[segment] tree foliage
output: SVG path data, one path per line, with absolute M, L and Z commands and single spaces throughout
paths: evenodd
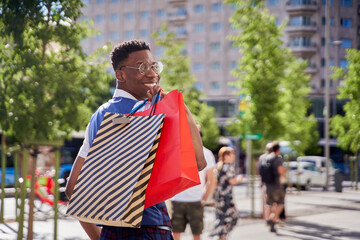
M 73 130 L 83 129 L 92 111 L 89 107 L 99 100 L 96 96 L 109 92 L 109 84 L 112 77 L 104 71 L 105 53 L 109 53 L 109 45 L 102 48 L 93 56 L 87 56 L 82 50 L 80 45 L 81 39 L 87 37 L 87 29 L 76 21 L 80 15 L 81 1 L 56 1 L 52 0 L 40 1 L 15 1 L 9 0 L 2 2 L 1 9 L 2 13 L 0 17 L 0 100 L 0 127 L 7 136 L 15 136 L 17 141 L 32 140 L 50 140 L 57 137 L 61 134 L 68 134 Z
M 284 80 L 281 85 L 282 89 L 282 96 L 280 100 L 282 107 L 282 109 L 280 113 L 282 122 L 284 127 L 284 132 L 280 138 L 284 140 L 289 141 L 296 152 L 300 154 L 305 154 L 306 151 L 311 150 L 316 153 L 316 146 L 319 139 L 319 134 L 317 131 L 317 122 L 313 115 L 306 116 L 310 105 L 310 100 L 308 99 L 308 95 L 311 89 L 309 84 L 310 80 L 310 76 L 304 73 L 308 65 L 306 61 L 296 59 L 289 54 L 288 61 L 288 67 L 285 72 Z
M 332 77 L 337 80 L 343 78 L 343 85 L 339 87 L 338 99 L 348 100 L 344 107 L 345 116 L 337 115 L 331 118 L 330 123 L 331 133 L 336 136 L 339 142 L 339 145 L 343 150 L 357 153 L 360 149 L 360 90 L 360 51 L 355 49 L 347 49 L 346 58 L 349 64 L 347 69 L 336 67 L 334 67 L 334 73 Z
M 290 141 L 292 146 L 301 153 L 317 141 L 316 132 L 316 122 L 313 116 L 307 116 L 307 110 L 309 106 L 309 102 L 306 97 L 310 90 L 309 85 L 310 78 L 304 72 L 306 66 L 305 62 L 296 60 L 280 39 L 285 25 L 277 27 L 275 16 L 270 15 L 263 5 L 263 1 L 227 0 L 226 4 L 233 4 L 236 10 L 230 20 L 233 27 L 240 30 L 237 36 L 229 36 L 235 46 L 239 47 L 242 55 L 237 67 L 232 73 L 240 79 L 235 83 L 240 90 L 239 95 L 244 96 L 243 100 L 247 106 L 246 111 L 234 122 L 230 123 L 227 129 L 233 134 L 243 136 L 247 133 L 261 133 L 263 137 L 263 142 L 276 139 Z
M 275 22 L 275 18 L 270 16 L 262 7 L 261 1 L 246 1 L 230 0 L 225 2 L 231 4 L 235 4 L 236 9 L 230 20 L 234 28 L 239 29 L 239 35 L 229 37 L 234 41 L 234 45 L 240 47 L 240 52 L 242 56 L 237 67 L 233 72 L 239 79 L 237 82 L 241 94 L 245 96 L 248 106 L 247 110 L 242 117 L 239 118 L 234 129 L 238 130 L 237 134 L 242 135 L 246 133 L 262 133 L 265 139 L 274 139 L 280 136 L 283 128 L 280 118 L 279 113 L 281 109 L 280 98 L 282 94 L 279 87 L 284 76 L 285 64 L 286 60 L 282 48 L 283 43 L 279 40 L 280 34 Z
M 215 149 L 219 146 L 217 142 L 219 135 L 219 128 L 215 116 L 215 112 L 214 108 L 209 106 L 205 103 L 198 100 L 202 95 L 194 86 L 195 78 L 190 72 L 190 59 L 184 52 L 184 42 L 178 40 L 173 32 L 169 32 L 166 23 L 159 32 L 155 32 L 153 36 L 155 39 L 158 46 L 164 49 L 164 55 L 160 60 L 164 63 L 165 67 L 161 75 L 162 76 L 160 84 L 166 92 L 175 89 L 177 89 L 183 93 L 184 101 L 196 120 L 201 125 L 203 136 L 203 141 L 205 146 L 211 149 Z M 161 32 L 165 34 L 160 34 Z

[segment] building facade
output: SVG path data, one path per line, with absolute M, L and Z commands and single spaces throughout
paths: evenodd
M 164 22 L 169 23 L 169 30 L 175 32 L 178 38 L 184 40 L 186 44 L 186 52 L 191 59 L 191 69 L 197 81 L 195 87 L 206 94 L 205 101 L 216 108 L 218 121 L 222 124 L 233 115 L 238 113 L 239 97 L 234 94 L 238 91 L 230 83 L 237 79 L 230 72 L 237 66 L 237 60 L 241 57 L 238 50 L 226 36 L 237 34 L 237 30 L 232 29 L 229 20 L 234 11 L 233 7 L 225 4 L 220 0 L 84 0 L 85 6 L 83 10 L 84 18 L 93 20 L 95 28 L 101 31 L 97 35 L 83 41 L 84 50 L 89 53 L 109 41 L 115 44 L 122 41 L 137 38 L 142 39 L 150 43 L 152 50 L 157 58 L 161 58 L 163 50 L 155 45 L 154 41 L 151 37 L 152 33 L 160 29 Z M 308 60 L 309 66 L 305 72 L 311 74 L 311 91 L 310 96 L 313 103 L 313 111 L 318 119 L 320 133 L 323 128 L 323 116 L 325 80 L 325 27 L 326 19 L 325 12 L 326 0 L 265 0 L 264 2 L 269 11 L 277 17 L 277 24 L 287 23 L 283 37 L 284 45 L 292 50 L 294 56 Z M 359 48 L 360 21 L 360 0 L 329 0 L 331 5 L 330 21 L 331 29 L 330 66 L 346 67 L 348 63 L 345 58 L 347 48 Z M 342 103 L 336 100 L 337 87 L 342 81 L 336 82 L 330 81 L 331 109 L 332 114 L 341 112 Z

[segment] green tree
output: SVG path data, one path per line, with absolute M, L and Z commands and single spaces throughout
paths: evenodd
M 109 84 L 112 77 L 104 71 L 105 55 L 86 56 L 82 51 L 80 44 L 81 39 L 86 37 L 87 32 L 85 27 L 75 22 L 80 16 L 81 1 L 3 1 L 1 7 L 2 13 L 0 19 L 1 31 L 0 42 L 1 46 L 0 55 L 1 62 L 0 83 L 0 127 L 6 135 L 15 136 L 19 142 L 26 140 L 50 140 L 60 136 L 59 134 L 68 134 L 73 130 L 83 129 L 92 110 L 88 108 L 98 100 L 97 96 L 109 91 Z M 110 51 L 106 45 L 101 51 L 105 53 Z
M 336 67 L 334 67 L 334 73 L 332 77 L 337 80 L 343 78 L 343 85 L 339 87 L 339 93 L 337 97 L 339 99 L 348 100 L 344 106 L 345 115 L 343 116 L 337 115 L 331 118 L 330 123 L 331 133 L 337 137 L 339 146 L 346 151 L 350 151 L 355 154 L 358 154 L 360 147 L 360 91 L 359 92 L 360 86 L 360 51 L 355 49 L 347 49 L 346 58 L 349 64 L 347 69 Z
M 307 97 L 311 90 L 310 85 L 310 75 L 304 73 L 308 65 L 307 61 L 296 59 L 288 53 L 288 67 L 285 72 L 284 80 L 281 85 L 282 89 L 282 97 L 280 100 L 282 107 L 281 116 L 282 124 L 284 127 L 284 133 L 281 138 L 291 143 L 291 147 L 300 155 L 305 154 L 306 151 L 316 146 L 319 139 L 319 135 L 317 129 L 317 122 L 313 115 L 307 115 L 308 109 L 310 106 L 310 101 Z
M 240 47 L 240 52 L 242 56 L 238 63 L 237 67 L 233 72 L 239 79 L 236 83 L 241 95 L 245 96 L 248 106 L 247 111 L 235 122 L 230 124 L 228 128 L 234 135 L 243 135 L 246 133 L 261 133 L 265 140 L 270 139 L 276 139 L 282 135 L 284 128 L 279 114 L 282 108 L 280 101 L 282 94 L 280 89 L 280 85 L 283 80 L 286 67 L 286 61 L 283 48 L 283 43 L 280 39 L 281 35 L 279 30 L 275 23 L 275 17 L 269 15 L 267 10 L 263 8 L 262 1 L 227 0 L 226 3 L 235 5 L 236 9 L 230 20 L 233 27 L 240 30 L 238 35 L 229 37 L 233 42 L 234 45 Z
M 79 0 L 68 1 L 42 0 L 19 1 L 15 0 L 3 0 L 0 7 L 0 128 L 2 132 L 2 146 L 6 143 L 5 136 L 32 147 L 35 155 L 38 141 L 47 142 L 69 136 L 73 130 L 79 130 L 84 128 L 92 111 L 90 107 L 99 100 L 97 96 L 106 94 L 109 90 L 109 84 L 112 78 L 104 69 L 105 55 L 96 55 L 89 57 L 82 51 L 80 41 L 87 36 L 86 27 L 76 23 L 81 13 L 80 9 L 83 3 Z M 30 206 L 28 232 L 28 239 L 32 239 L 32 215 L 34 197 L 36 157 L 34 157 L 30 173 L 32 177 L 31 181 Z M 19 226 L 18 239 L 22 239 L 22 232 L 23 220 Z M 109 46 L 105 46 L 98 52 L 109 53 Z M 23 203 L 21 213 L 23 218 Z
M 198 100 L 202 95 L 194 86 L 195 78 L 190 72 L 190 59 L 184 52 L 184 42 L 177 39 L 173 32 L 169 32 L 166 23 L 159 32 L 155 32 L 153 35 L 158 46 L 164 49 L 164 55 L 160 60 L 164 63 L 165 67 L 161 75 L 161 85 L 164 89 L 166 91 L 177 89 L 183 93 L 184 101 L 192 113 L 196 121 L 202 126 L 203 140 L 205 146 L 211 149 L 216 149 L 218 146 L 219 128 L 215 116 L 215 112 L 214 108 L 209 106 L 205 103 Z M 164 33 L 160 37 L 160 32 Z
M 235 46 L 239 46 L 242 56 L 237 67 L 233 72 L 239 79 L 235 84 L 240 90 L 239 95 L 244 96 L 242 101 L 247 105 L 245 111 L 238 116 L 236 121 L 229 124 L 227 128 L 232 134 L 242 136 L 246 133 L 259 133 L 263 134 L 263 140 L 256 147 L 264 144 L 266 140 L 283 140 L 290 141 L 291 145 L 297 152 L 302 154 L 308 149 L 317 143 L 318 137 L 316 129 L 316 121 L 312 115 L 307 116 L 307 111 L 310 104 L 307 96 L 310 91 L 310 77 L 304 73 L 307 66 L 305 61 L 295 59 L 289 50 L 285 48 L 281 38 L 285 23 L 279 27 L 275 23 L 275 16 L 269 14 L 261 0 L 246 1 L 242 0 L 227 0 L 226 3 L 234 5 L 236 9 L 230 21 L 233 27 L 240 30 L 237 36 L 229 36 Z

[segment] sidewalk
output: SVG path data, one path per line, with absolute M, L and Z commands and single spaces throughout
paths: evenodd
M 241 216 L 236 226 L 229 236 L 228 240 L 258 240 L 287 239 L 323 240 L 327 239 L 336 240 L 351 240 L 360 239 L 360 190 L 356 191 L 345 187 L 342 193 L 338 193 L 331 189 L 327 192 L 315 188 L 310 191 L 302 191 L 300 194 L 295 192 L 286 194 L 286 213 L 287 217 L 285 226 L 278 226 L 277 234 L 271 233 L 263 220 L 259 218 L 254 219 L 250 218 L 251 201 L 247 194 L 247 185 L 241 185 L 234 188 L 234 196 L 236 204 Z M 77 240 L 88 239 L 77 220 L 66 217 L 58 220 L 58 240 Z M 54 225 L 52 219 L 49 218 L 40 220 L 40 216 L 34 224 L 34 239 L 49 240 L 53 239 Z M 17 238 L 17 233 L 18 226 L 16 222 L 10 220 L 5 224 L 0 224 L 0 240 L 12 240 Z M 205 228 L 201 238 L 204 240 L 216 240 L 208 236 L 213 228 L 215 220 L 215 209 L 212 207 L 206 207 L 205 212 Z M 14 219 L 15 209 L 14 210 L 15 202 L 13 198 L 6 198 L 5 207 L 5 219 Z M 260 193 L 256 186 L 255 201 L 255 215 L 260 217 L 262 205 L 260 197 Z M 181 240 L 192 240 L 190 229 L 188 227 L 186 231 L 182 236 Z M 26 237 L 26 229 L 24 231 Z

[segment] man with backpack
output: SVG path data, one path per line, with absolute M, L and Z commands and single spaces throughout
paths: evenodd
M 260 159 L 260 164 L 259 169 L 262 181 L 266 186 L 266 202 L 269 214 L 266 220 L 270 227 L 270 232 L 276 232 L 275 225 L 279 220 L 279 216 L 282 211 L 284 207 L 284 200 L 285 194 L 283 186 L 283 182 L 286 178 L 286 169 L 283 165 L 283 160 L 281 156 L 280 147 L 279 142 L 272 142 L 272 152 Z

